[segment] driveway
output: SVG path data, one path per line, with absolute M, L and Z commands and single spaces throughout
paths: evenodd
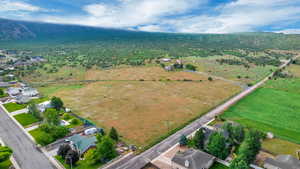
M 21 169 L 56 169 L 44 154 L 39 151 L 35 148 L 35 145 L 21 129 L 15 123 L 4 111 L 0 106 L 0 136 L 7 146 L 8 146 L 13 149 L 14 154 L 13 155 L 15 159 L 19 165 Z

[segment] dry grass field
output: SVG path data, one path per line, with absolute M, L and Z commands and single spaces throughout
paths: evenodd
M 207 78 L 202 77 L 196 74 L 187 72 L 168 72 L 161 68 L 162 67 L 152 66 L 130 67 L 122 67 L 111 69 L 104 70 L 94 69 L 86 70 L 82 68 L 77 68 L 65 67 L 61 68 L 58 72 L 54 73 L 47 73 L 43 70 L 39 70 L 35 73 L 27 76 L 22 79 L 32 83 L 36 82 L 41 83 L 39 82 L 60 81 L 71 81 L 94 80 L 151 80 L 168 80 L 166 79 L 175 80 L 182 80 L 186 79 L 195 80 L 207 80 Z
M 71 108 L 78 114 L 95 122 L 100 126 L 108 129 L 113 126 L 117 128 L 124 140 L 142 146 L 146 146 L 153 142 L 170 130 L 180 126 L 192 119 L 201 115 L 228 98 L 241 90 L 239 87 L 224 81 L 218 80 L 208 81 L 207 76 L 182 72 L 176 72 L 170 73 L 151 68 L 146 67 L 145 70 L 137 68 L 135 70 L 125 69 L 127 71 L 113 70 L 109 70 L 106 72 L 87 72 L 86 76 L 92 78 L 113 79 L 117 80 L 97 82 L 87 84 L 77 87 L 52 86 L 40 88 L 40 91 L 53 91 L 46 94 L 50 95 L 54 95 L 62 98 L 67 106 Z M 190 82 L 176 81 L 116 81 L 118 80 L 147 79 L 165 79 L 163 78 L 173 79 L 184 78 L 204 81 L 197 81 Z

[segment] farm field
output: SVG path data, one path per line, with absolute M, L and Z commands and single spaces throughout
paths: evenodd
M 156 81 L 132 81 L 128 80 L 120 81 L 116 80 L 95 82 L 78 86 L 76 85 L 72 86 L 52 85 L 39 88 L 40 92 L 48 91 L 47 95 L 61 97 L 68 108 L 69 106 L 73 111 L 81 116 L 93 120 L 97 125 L 108 129 L 113 126 L 117 128 L 124 140 L 142 147 L 152 143 L 173 129 L 177 128 L 198 117 L 223 101 L 242 90 L 239 86 L 220 80 L 209 81 L 207 76 L 185 72 L 173 72 L 169 78 L 177 79 L 178 77 L 198 80 L 196 81 L 170 81 L 166 80 Z M 130 76 L 131 72 L 126 76 L 122 74 L 119 78 L 138 79 L 142 78 L 146 79 L 148 73 L 149 79 L 156 78 L 163 78 L 164 74 L 158 74 L 150 72 L 146 73 L 138 77 Z M 117 79 L 119 73 L 112 72 L 110 77 Z M 104 73 L 102 78 L 106 78 Z
M 300 115 L 299 108 L 300 110 L 300 105 L 299 101 L 300 97 L 300 79 L 278 79 L 269 81 L 261 88 L 260 88 L 242 100 L 225 112 L 222 116 L 223 118 L 239 122 L 240 123 L 266 132 L 270 132 L 274 133 L 276 137 L 300 144 L 300 124 L 299 126 Z
M 268 65 L 264 66 L 258 66 L 251 64 L 249 69 L 246 68 L 242 65 L 236 65 L 222 64 L 222 65 L 215 60 L 220 59 L 235 59 L 239 60 L 239 58 L 234 56 L 212 56 L 208 57 L 188 57 L 184 58 L 184 62 L 186 63 L 190 63 L 196 66 L 197 66 L 197 70 L 201 72 L 205 72 L 211 74 L 215 76 L 218 76 L 231 80 L 239 81 L 246 84 L 249 83 L 254 83 L 262 79 L 272 72 L 270 71 L 275 69 L 275 66 Z

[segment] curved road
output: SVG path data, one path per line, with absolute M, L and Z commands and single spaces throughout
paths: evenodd
M 16 161 L 20 167 L 22 169 L 56 169 L 45 155 L 41 152 L 36 149 L 34 144 L 19 126 L 8 116 L 0 106 L 0 135 L 1 139 L 5 142 L 5 144 L 13 149 L 13 155 Z
M 104 167 L 106 169 L 140 169 L 157 157 L 162 153 L 169 149 L 170 148 L 174 145 L 177 144 L 181 135 L 189 135 L 198 129 L 211 120 L 216 116 L 222 113 L 228 108 L 255 90 L 263 84 L 271 77 L 275 74 L 271 73 L 270 75 L 253 86 L 248 88 L 232 98 L 221 105 L 220 105 L 206 114 L 185 127 L 154 146 L 146 151 L 136 156 L 135 156 L 128 160 L 129 159 L 122 159 Z M 288 65 L 291 60 L 288 60 L 283 64 L 278 68 L 282 68 Z

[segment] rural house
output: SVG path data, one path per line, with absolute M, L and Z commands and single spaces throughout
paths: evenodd
M 177 152 L 175 156 L 171 159 L 172 167 L 174 169 L 208 169 L 212 166 L 215 161 L 216 158 L 213 156 L 204 152 L 197 150 L 193 149 L 189 149 L 184 152 Z
M 269 169 L 300 169 L 300 160 L 299 160 L 294 157 L 290 155 L 278 155 L 275 159 L 269 158 L 266 159 L 264 163 L 264 168 Z
M 69 142 L 71 147 L 81 155 L 79 156 L 81 156 L 91 148 L 97 147 L 96 146 L 96 144 L 97 140 L 95 136 L 84 136 L 77 134 L 76 134 L 65 140 Z

